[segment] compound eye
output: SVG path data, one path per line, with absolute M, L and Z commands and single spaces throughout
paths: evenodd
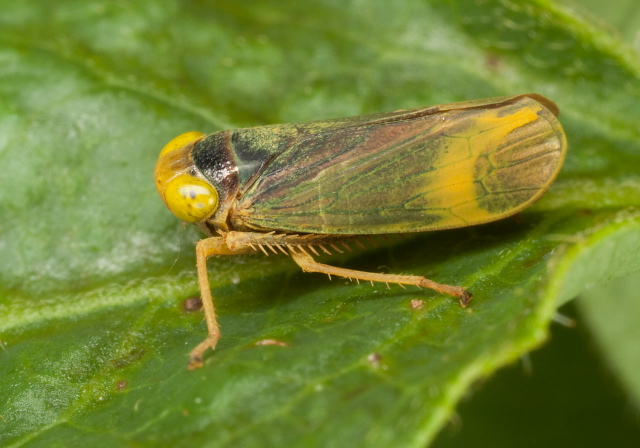
M 210 184 L 203 180 L 184 174 L 172 178 L 168 183 L 164 191 L 164 200 L 170 210 L 179 218 L 187 222 L 197 222 L 202 220 L 214 213 L 218 206 L 218 195 L 216 190 Z

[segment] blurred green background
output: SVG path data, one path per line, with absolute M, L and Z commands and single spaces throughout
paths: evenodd
M 613 34 L 619 37 L 638 51 L 640 51 L 640 3 L 633 0 L 618 0 L 610 1 L 588 0 L 558 0 L 557 2 L 589 18 L 599 25 L 607 29 Z

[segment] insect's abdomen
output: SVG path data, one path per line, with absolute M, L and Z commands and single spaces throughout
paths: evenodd
M 232 214 L 232 221 L 237 228 L 313 233 L 344 234 L 366 234 L 411 232 L 460 227 L 494 221 L 516 213 L 540 198 L 554 180 L 564 160 L 566 145 L 564 133 L 554 114 L 533 98 L 523 96 L 492 106 L 455 109 L 410 119 L 360 127 L 353 127 L 303 140 L 277 156 L 240 200 Z

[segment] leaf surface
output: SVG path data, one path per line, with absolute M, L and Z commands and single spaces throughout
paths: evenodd
M 640 74 L 637 56 L 612 37 L 545 1 L 416 1 L 381 2 L 333 1 L 109 2 L 68 0 L 52 4 L 25 0 L 4 5 L 0 21 L 0 281 L 0 416 L 0 442 L 5 446 L 132 446 L 349 446 L 424 446 L 446 421 L 469 385 L 544 342 L 555 307 L 579 294 L 588 283 L 639 271 L 640 199 Z M 471 307 L 462 310 L 454 300 L 429 291 L 352 283 L 301 272 L 287 257 L 240 257 L 210 261 L 210 275 L 224 337 L 201 371 L 186 371 L 186 354 L 206 334 L 201 314 L 184 310 L 183 302 L 197 293 L 193 246 L 199 235 L 191 227 L 184 232 L 156 195 L 151 174 L 160 148 L 178 133 L 356 115 L 532 91 L 551 97 L 560 107 L 571 150 L 559 178 L 544 198 L 517 217 L 488 225 L 382 241 L 379 247 L 327 260 L 342 266 L 379 272 L 421 274 L 440 282 L 465 285 L 475 294 Z M 286 346 L 255 344 L 264 338 L 284 341 Z

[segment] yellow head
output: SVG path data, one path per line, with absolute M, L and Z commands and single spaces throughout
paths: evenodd
M 190 132 L 180 135 L 169 142 L 162 150 L 157 161 L 154 174 L 156 186 L 159 194 L 167 207 L 179 218 L 187 222 L 196 222 L 201 221 L 213 214 L 218 207 L 219 197 L 214 187 L 199 173 L 192 160 L 190 154 L 192 148 L 205 134 L 198 132 Z

